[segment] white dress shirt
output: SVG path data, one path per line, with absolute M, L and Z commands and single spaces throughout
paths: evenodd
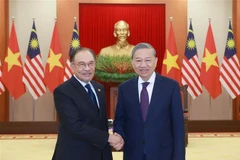
M 86 84 L 90 84 L 90 86 L 96 98 L 97 104 L 99 109 L 99 101 L 97 95 L 93 86 L 90 82 L 88 83 L 82 81 L 77 78 L 76 75 L 73 75 L 80 83 L 88 93 L 88 90 L 85 86 Z
M 148 81 L 144 81 L 139 75 L 138 83 L 138 87 L 139 101 L 140 103 L 140 97 L 142 89 L 142 83 L 145 82 L 149 82 L 149 84 L 146 89 L 147 89 L 147 90 L 149 97 L 149 103 L 150 105 L 153 89 L 156 76 L 156 74 L 154 71 L 153 73 L 149 79 Z

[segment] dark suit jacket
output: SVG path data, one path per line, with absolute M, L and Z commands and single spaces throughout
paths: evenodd
M 118 98 L 113 130 L 123 136 L 125 142 L 124 149 L 124 160 L 142 160 L 145 152 L 147 160 L 185 160 L 184 124 L 183 113 L 180 94 L 180 88 L 177 82 L 171 79 L 156 74 L 156 77 L 153 90 L 150 104 L 145 122 L 143 121 L 140 107 L 138 89 L 138 77 L 130 80 L 120 85 L 118 91 Z
M 55 105 L 59 118 L 60 125 L 59 128 L 58 137 L 54 154 L 52 159 L 55 160 L 112 160 L 112 155 L 110 146 L 108 144 L 108 129 L 107 122 L 106 107 L 105 92 L 103 86 L 96 82 L 92 81 L 91 82 L 93 85 L 97 94 L 100 106 L 100 112 L 98 112 L 97 108 L 91 100 L 87 92 L 81 84 L 77 80 L 74 76 L 72 78 L 65 82 L 59 86 L 54 90 L 54 99 Z

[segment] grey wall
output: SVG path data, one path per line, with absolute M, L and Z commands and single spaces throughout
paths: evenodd
M 21 55 L 23 62 L 25 61 L 26 54 L 32 26 L 33 21 L 33 17 L 35 17 L 35 21 L 38 37 L 44 68 L 46 63 L 46 62 L 50 45 L 51 38 L 54 25 L 54 19 L 56 16 L 56 0 L 9 0 L 9 9 L 10 23 L 9 27 L 11 27 L 11 17 L 14 16 L 15 18 L 15 22 L 16 32 L 18 37 L 18 41 Z M 10 121 L 55 121 L 55 113 L 54 106 L 52 98 L 52 95 L 49 91 L 41 97 L 35 101 L 29 93 L 29 92 L 25 94 L 21 97 L 15 101 L 10 98 Z
M 198 54 L 200 59 L 200 64 L 202 60 L 203 53 L 209 21 L 208 18 L 211 17 L 211 24 L 213 32 L 219 61 L 219 65 L 221 65 L 224 54 L 226 41 L 229 22 L 229 17 L 232 17 L 232 0 L 188 0 L 188 18 L 192 18 L 193 28 L 194 28 L 195 38 L 197 45 Z M 232 100 L 225 89 L 222 87 L 222 94 L 214 100 L 211 97 L 204 87 L 204 93 L 194 100 L 189 96 L 189 116 L 190 120 L 228 120 L 232 119 Z

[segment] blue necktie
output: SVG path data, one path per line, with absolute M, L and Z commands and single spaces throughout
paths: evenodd
M 146 88 L 149 84 L 149 82 L 143 82 L 142 85 L 142 90 L 140 95 L 141 101 L 141 109 L 144 122 L 145 121 L 147 114 L 149 106 L 149 96 Z
M 98 106 L 95 95 L 92 90 L 90 86 L 90 84 L 86 84 L 85 86 L 88 90 L 88 93 L 91 99 L 96 106 L 98 110 L 99 109 Z

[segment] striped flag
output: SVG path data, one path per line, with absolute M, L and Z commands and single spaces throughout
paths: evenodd
M 33 24 L 29 42 L 28 49 L 24 66 L 23 70 L 24 74 L 23 77 L 23 81 L 31 94 L 35 100 L 41 96 L 46 92 L 46 88 L 44 82 L 43 83 L 44 75 L 44 71 L 40 49 L 37 33 L 35 25 L 35 21 L 33 21 Z
M 79 35 L 77 27 L 76 20 L 74 24 L 74 25 L 72 38 L 70 46 L 69 55 L 66 62 L 64 76 L 64 81 L 69 80 L 72 75 L 72 71 L 70 67 L 70 54 L 71 54 L 73 50 L 80 48 L 80 44 Z
M 221 83 L 233 99 L 240 94 L 240 69 L 238 57 L 236 55 L 236 46 L 232 29 L 231 23 L 230 21 L 229 26 L 227 39 L 225 53 L 223 58 L 222 65 L 220 71 L 220 81 Z
M 200 67 L 199 60 L 197 52 L 196 44 L 193 30 L 192 23 L 190 20 L 190 24 L 188 34 L 185 51 L 185 55 L 184 56 L 181 70 L 182 74 L 181 81 L 183 85 L 188 85 L 188 87 L 187 89 L 189 93 L 192 97 L 194 99 L 202 93 L 202 85 L 200 81 Z
M 5 90 L 5 89 L 2 82 L 2 69 L 1 71 L 2 67 L 1 62 L 0 60 L 0 96 Z

